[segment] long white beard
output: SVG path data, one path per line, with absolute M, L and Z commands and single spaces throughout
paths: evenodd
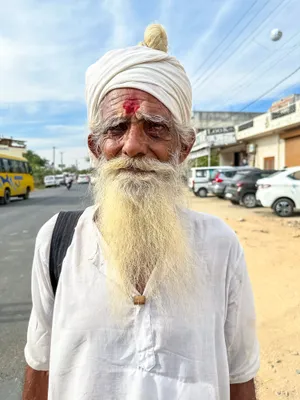
M 134 159 L 121 157 L 110 161 L 101 160 L 97 169 L 97 177 L 94 189 L 95 201 L 99 211 L 97 222 L 98 227 L 107 245 L 103 250 L 108 265 L 107 269 L 108 281 L 114 283 L 111 287 L 111 306 L 116 312 L 125 297 L 132 299 L 133 287 L 138 288 L 141 293 L 147 284 L 147 297 L 155 300 L 162 313 L 166 304 L 174 304 L 177 308 L 180 302 L 186 307 L 188 302 L 188 294 L 191 292 L 195 262 L 188 239 L 188 229 L 180 211 L 184 196 L 184 188 L 181 177 L 181 170 L 179 166 L 148 159 Z M 129 167 L 135 171 L 128 171 Z M 144 172 L 136 172 L 137 169 Z M 122 288 L 118 292 L 117 287 Z

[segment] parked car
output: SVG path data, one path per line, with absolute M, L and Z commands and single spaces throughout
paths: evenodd
M 234 167 L 228 168 L 227 166 L 227 169 L 221 170 L 219 170 L 217 174 L 212 183 L 212 187 L 211 189 L 213 194 L 218 197 L 220 198 L 224 198 L 225 197 L 225 193 L 226 187 L 232 183 L 232 180 L 237 173 L 243 171 L 249 171 L 258 170 L 257 168 L 249 167 Z
M 260 179 L 268 177 L 277 172 L 276 170 L 254 170 L 250 171 L 241 171 L 236 174 L 233 178 L 231 184 L 226 187 L 225 194 L 226 199 L 228 199 L 234 204 L 238 204 L 243 205 L 248 208 L 253 208 L 257 206 L 258 202 L 256 198 L 256 193 L 257 189 L 256 182 Z
M 58 179 L 53 175 L 49 176 L 45 176 L 44 179 L 44 185 L 46 188 L 49 187 L 55 187 L 60 186 L 60 183 Z
M 257 200 L 261 202 L 262 206 L 267 207 L 271 207 L 276 214 L 281 217 L 289 217 L 293 214 L 295 210 L 300 210 L 300 166 L 296 167 L 288 168 L 275 174 L 271 177 L 262 179 L 257 182 L 258 189 L 256 195 Z
M 56 175 L 55 177 L 58 181 L 60 185 L 64 185 L 65 183 L 65 179 L 64 175 Z
M 227 169 L 231 167 L 195 167 L 190 169 L 188 182 L 188 186 L 191 191 L 197 196 L 202 197 L 206 197 L 208 193 L 210 184 L 216 176 L 218 170 Z
M 88 175 L 79 175 L 77 179 L 77 183 L 80 184 L 88 184 L 90 181 L 90 179 Z

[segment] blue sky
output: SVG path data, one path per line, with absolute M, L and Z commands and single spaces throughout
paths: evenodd
M 169 36 L 170 52 L 179 58 L 185 67 L 193 85 L 194 101 L 193 110 L 239 111 L 294 70 L 300 65 L 300 31 L 299 26 L 300 0 L 192 0 L 188 1 L 170 0 L 25 0 L 0 0 L 1 9 L 0 24 L 0 135 L 28 140 L 28 147 L 52 161 L 52 147 L 56 146 L 58 152 L 64 152 L 64 162 L 69 165 L 78 160 L 80 167 L 86 167 L 86 111 L 84 101 L 84 77 L 87 67 L 110 49 L 136 44 L 143 39 L 144 28 L 151 22 L 161 22 L 166 28 Z M 274 100 L 295 92 L 300 94 L 300 72 L 250 107 L 246 111 L 265 111 Z M 280 42 L 272 42 L 269 37 L 272 28 L 279 28 L 284 32 Z M 237 22 L 238 26 L 229 34 Z

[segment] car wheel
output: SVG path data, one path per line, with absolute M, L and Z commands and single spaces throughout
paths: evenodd
M 239 205 L 239 202 L 235 200 L 230 200 L 233 205 Z
M 30 193 L 30 188 L 28 187 L 27 186 L 26 193 L 22 196 L 24 200 L 25 200 L 29 199 Z
M 282 198 L 282 199 L 277 200 L 274 204 L 273 209 L 276 215 L 280 216 L 281 217 L 289 217 L 293 214 L 294 208 L 294 203 L 289 199 Z
M 251 193 L 248 193 L 244 195 L 242 201 L 243 205 L 247 208 L 255 208 L 257 203 L 255 194 Z
M 197 195 L 198 196 L 202 198 L 207 197 L 207 193 L 208 193 L 206 189 L 204 188 L 202 188 L 198 190 Z
M 2 202 L 2 204 L 6 205 L 7 204 L 10 202 L 10 191 L 7 187 L 7 189 L 5 189 L 4 196 Z

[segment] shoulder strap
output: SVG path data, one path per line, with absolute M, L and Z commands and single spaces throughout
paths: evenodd
M 71 211 L 67 212 L 60 212 L 57 219 L 52 235 L 51 243 L 50 248 L 49 267 L 49 271 L 51 283 L 54 295 L 55 295 L 62 266 L 62 264 L 69 246 L 71 244 L 73 237 L 75 228 L 81 215 L 82 215 L 83 211 Z

